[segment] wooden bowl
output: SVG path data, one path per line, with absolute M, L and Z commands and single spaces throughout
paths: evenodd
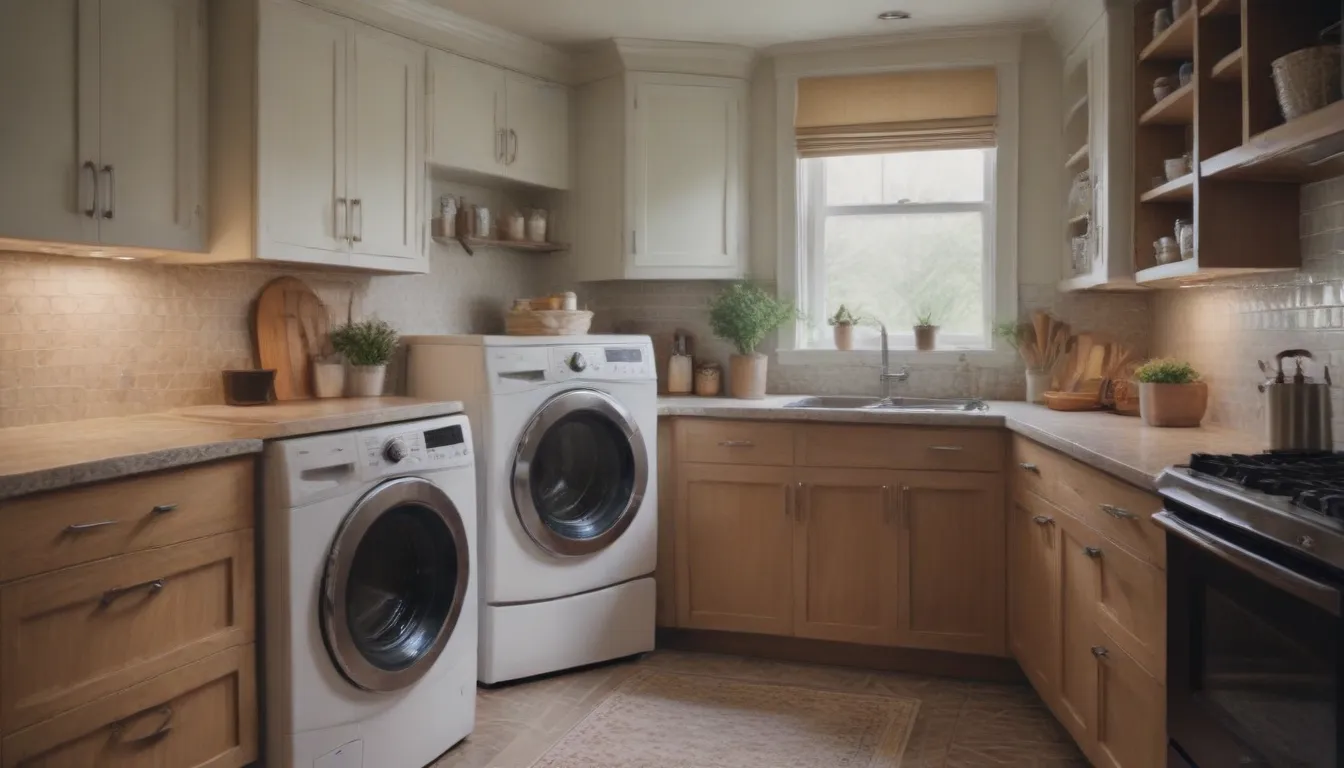
M 1065 392 L 1056 392 L 1045 393 L 1045 400 L 1047 407 L 1053 410 L 1073 412 L 1098 410 L 1100 406 L 1099 393 Z

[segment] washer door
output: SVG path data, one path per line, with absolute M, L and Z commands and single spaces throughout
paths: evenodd
M 463 607 L 469 576 L 469 543 L 460 513 L 441 488 L 421 478 L 401 478 L 382 484 L 362 498 L 344 520 L 329 553 L 323 579 L 320 622 L 327 647 L 339 671 L 356 687 L 375 692 L 397 691 L 414 683 L 429 670 L 450 639 Z
M 515 509 L 524 528 L 537 545 L 558 556 L 582 556 L 602 550 L 622 535 L 637 514 L 646 491 L 649 469 L 648 452 L 641 432 L 625 408 L 605 393 L 579 388 L 559 394 L 542 405 L 522 434 L 515 458 L 512 484 Z

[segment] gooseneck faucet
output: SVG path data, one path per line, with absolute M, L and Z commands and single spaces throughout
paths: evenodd
M 879 325 L 881 344 L 881 366 L 880 381 L 883 401 L 889 401 L 891 397 L 891 382 L 895 381 L 904 382 L 908 380 L 910 375 L 910 370 L 908 366 L 902 366 L 901 372 L 890 373 L 889 350 L 889 340 L 887 328 L 881 321 L 875 321 Z

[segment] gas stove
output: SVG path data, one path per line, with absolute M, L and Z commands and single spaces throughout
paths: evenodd
M 1229 480 L 1241 486 L 1273 496 L 1290 497 L 1299 507 L 1339 520 L 1344 520 L 1344 454 L 1284 454 L 1228 455 L 1194 454 L 1191 459 L 1190 469 L 1201 474 Z

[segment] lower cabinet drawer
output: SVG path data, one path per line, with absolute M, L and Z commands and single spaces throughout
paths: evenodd
M 791 466 L 794 462 L 794 427 L 789 424 L 768 423 L 744 421 L 715 421 L 700 419 L 681 419 L 676 424 L 676 448 L 678 461 L 711 464 L 730 464 L 768 466 Z
M 1166 655 L 1166 572 L 1107 541 L 1100 546 L 1101 552 L 1097 559 L 1100 574 L 1097 624 L 1113 643 L 1127 651 L 1148 673 L 1159 679 L 1165 679 Z
M 1001 471 L 1006 452 L 1003 431 L 998 429 L 900 427 L 882 426 L 807 426 L 798 431 L 798 465 L 816 467 L 933 470 L 985 472 Z
M 253 644 L 231 648 L 80 707 L 62 715 L 5 737 L 0 752 L 3 756 L 3 768 L 72 768 L 79 765 L 118 768 L 157 766 L 168 768 L 238 768 L 257 760 L 258 738 L 255 657 Z
M 245 530 L 95 562 L 19 581 L 0 588 L 0 634 L 4 639 L 0 654 L 0 733 L 8 734 L 198 659 L 254 640 L 253 532 Z

